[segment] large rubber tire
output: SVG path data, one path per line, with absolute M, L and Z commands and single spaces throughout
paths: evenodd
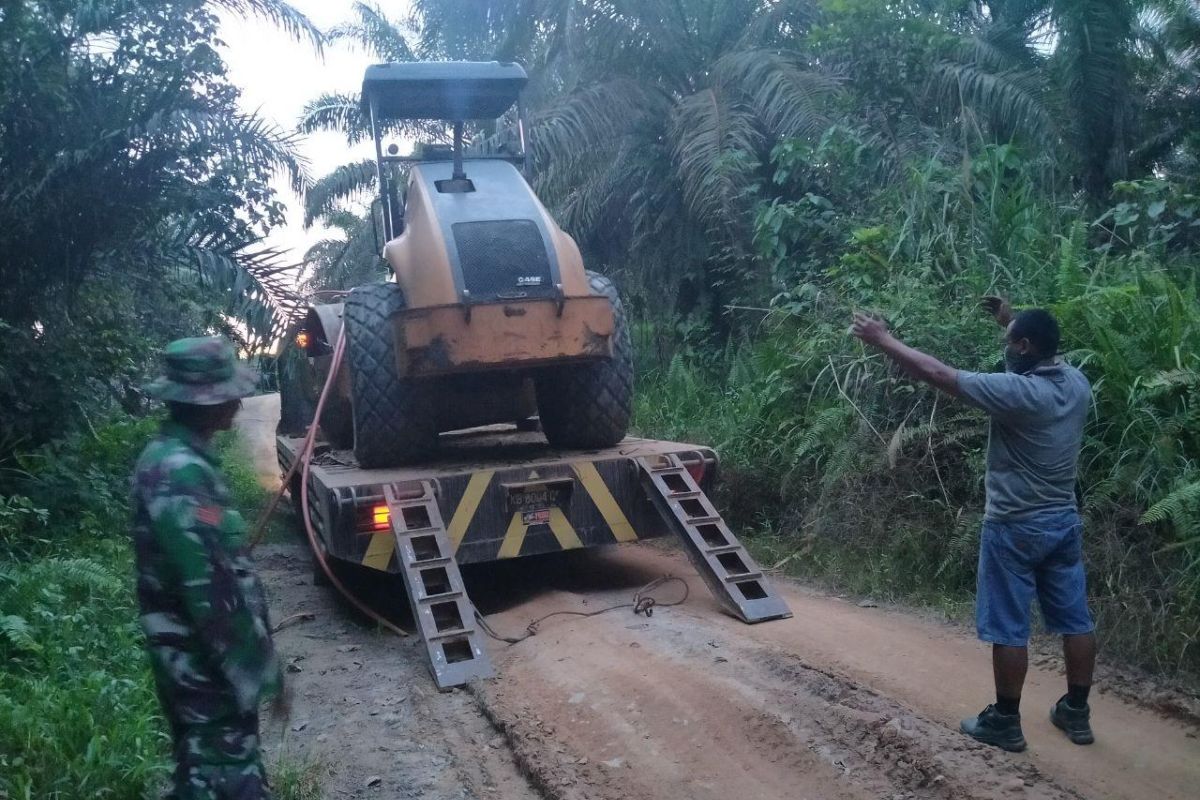
M 304 435 L 313 420 L 319 389 L 315 384 L 313 373 L 304 352 L 289 341 L 277 362 L 277 377 L 280 395 L 280 418 L 276 428 L 277 434 L 296 437 Z
M 633 354 L 626 316 L 616 289 L 609 279 L 596 273 L 587 272 L 592 293 L 606 296 L 612 305 L 614 315 L 613 356 L 608 359 L 554 367 L 542 371 L 536 378 L 537 401 L 542 428 L 552 447 L 568 449 L 596 449 L 615 445 L 626 436 L 631 415 L 633 394 Z
M 397 369 L 395 328 L 392 319 L 406 308 L 403 292 L 396 283 L 369 284 L 355 289 L 346 300 L 344 311 L 348 363 L 350 374 L 355 457 L 361 466 L 368 468 L 390 467 L 413 462 L 429 455 L 437 443 L 432 384 L 400 376 Z

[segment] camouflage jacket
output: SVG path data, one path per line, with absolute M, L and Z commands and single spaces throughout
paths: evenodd
M 196 724 L 255 711 L 261 700 L 278 692 L 282 681 L 271 637 L 265 595 L 247 554 L 245 521 L 230 505 L 230 494 L 219 472 L 217 461 L 204 442 L 183 426 L 168 422 L 139 458 L 133 480 L 134 538 L 137 566 L 137 586 L 142 622 L 156 682 L 169 714 L 185 724 Z

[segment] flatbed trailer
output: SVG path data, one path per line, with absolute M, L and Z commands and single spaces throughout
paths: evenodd
M 691 444 L 629 437 L 614 447 L 590 451 L 552 450 L 540 432 L 520 430 L 511 425 L 442 434 L 438 455 L 427 463 L 387 469 L 364 469 L 355 462 L 353 453 L 317 443 L 308 467 L 308 514 L 323 558 L 402 575 L 414 618 L 427 647 L 434 679 L 442 690 L 493 673 L 458 566 L 565 550 L 609 545 L 677 534 L 710 590 L 728 612 L 748 623 L 790 616 L 790 612 L 707 497 L 717 478 L 718 460 L 711 448 Z M 304 439 L 279 435 L 276 443 L 280 466 L 285 476 L 303 451 Z M 301 470 L 297 469 L 289 490 L 298 504 Z

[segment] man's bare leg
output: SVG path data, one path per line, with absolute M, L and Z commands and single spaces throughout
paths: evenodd
M 1022 732 L 1019 711 L 1020 696 L 1027 670 L 1028 659 L 1027 648 L 993 644 L 993 664 L 997 701 L 975 717 L 963 720 L 959 726 L 963 732 L 979 741 L 997 746 L 1012 752 L 1022 752 L 1027 746 Z
M 1096 658 L 1096 641 L 1094 633 L 1067 635 L 1063 636 L 1063 650 L 1066 663 L 1066 670 L 1067 682 L 1069 686 L 1091 687 L 1093 680 L 1094 667 Z
M 1020 699 L 1028 668 L 1028 648 L 993 644 L 993 666 L 997 700 L 997 708 L 1001 713 L 1010 715 L 1018 712 Z

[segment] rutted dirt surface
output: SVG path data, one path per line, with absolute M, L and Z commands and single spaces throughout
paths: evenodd
M 537 795 L 517 769 L 502 738 L 478 710 L 471 696 L 462 692 L 439 694 L 430 680 L 419 642 L 374 632 L 334 597 L 332 588 L 313 586 L 309 553 L 298 545 L 265 545 L 256 552 L 256 561 L 271 601 L 273 622 L 278 624 L 299 613 L 313 613 L 316 619 L 297 621 L 281 629 L 275 637 L 293 697 L 290 720 L 268 719 L 263 732 L 270 754 L 306 755 L 332 770 L 325 785 L 327 797 L 422 798 L 429 800 L 460 800 L 468 798 L 536 799 Z
M 974 743 L 957 732 L 957 720 L 978 711 L 989 700 L 989 651 L 959 628 L 898 611 L 868 608 L 786 584 L 782 586 L 795 618 L 748 627 L 722 614 L 682 554 L 649 543 L 611 549 L 508 562 L 465 574 L 478 606 L 502 633 L 517 634 L 533 619 L 557 610 L 593 610 L 629 600 L 638 587 L 666 572 L 685 578 L 692 592 L 684 605 L 658 608 L 649 620 L 625 609 L 586 619 L 559 616 L 542 624 L 540 634 L 516 646 L 488 642 L 500 678 L 464 690 L 439 695 L 428 678 L 420 643 L 373 633 L 325 588 L 313 587 L 308 553 L 299 545 L 270 545 L 257 553 L 277 621 L 303 610 L 317 615 L 277 634 L 279 649 L 298 671 L 289 673 L 296 695 L 291 722 L 267 726 L 272 747 L 316 754 L 335 770 L 327 786 L 329 797 L 527 798 L 736 800 L 878 798 L 1194 798 L 1200 781 L 1200 741 L 1195 728 L 1099 691 L 1092 703 L 1098 742 L 1089 748 L 1071 745 L 1045 718 L 1064 681 L 1054 661 L 1032 667 L 1022 708 L 1030 751 L 1016 756 Z M 245 427 L 252 441 L 269 440 L 274 420 L 251 405 Z M 372 583 L 372 599 L 404 606 L 396 584 Z M 680 596 L 677 583 L 656 592 L 665 602 Z
M 1048 708 L 1064 689 L 1058 670 L 1032 668 L 1023 703 L 1028 753 L 1013 756 L 972 742 L 957 732 L 957 720 L 976 712 L 989 700 L 989 651 L 956 627 L 782 586 L 796 618 L 748 627 L 721 614 L 682 555 L 643 544 L 597 554 L 573 570 L 589 569 L 587 578 L 565 573 L 549 580 L 547 593 L 489 617 L 500 630 L 515 631 L 530 619 L 559 608 L 599 607 L 626 598 L 640 584 L 668 571 L 686 577 L 694 592 L 686 605 L 658 610 L 650 621 L 622 611 L 586 620 L 551 621 L 536 638 L 496 653 L 502 679 L 477 689 L 493 716 L 506 726 L 519 756 L 560 784 L 572 773 L 590 782 L 561 790 L 557 796 L 587 798 L 911 797 L 916 798 L 1192 798 L 1200 775 L 1200 744 L 1194 728 L 1100 693 L 1093 700 L 1097 745 L 1074 747 L 1047 721 Z M 588 762 L 577 768 L 565 767 L 552 745 Z

